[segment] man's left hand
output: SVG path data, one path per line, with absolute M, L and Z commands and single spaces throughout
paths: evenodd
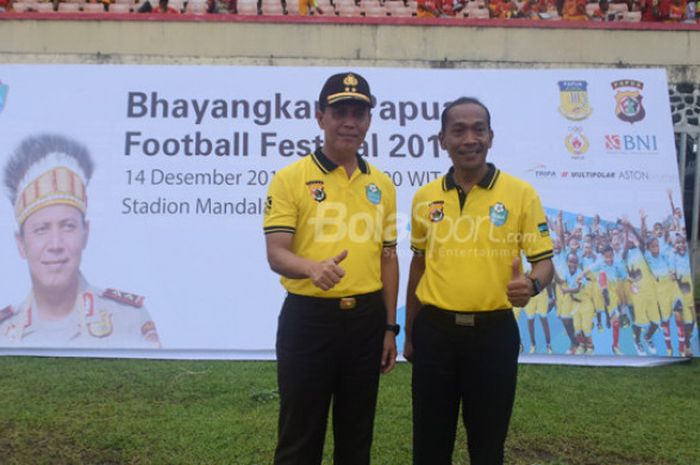
M 522 307 L 526 306 L 530 299 L 533 290 L 531 281 L 521 272 L 520 263 L 520 259 L 516 258 L 512 264 L 512 277 L 507 286 L 507 296 L 509 300 L 514 307 Z

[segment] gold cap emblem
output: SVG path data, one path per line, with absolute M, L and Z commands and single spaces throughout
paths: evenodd
M 343 80 L 343 84 L 346 86 L 352 87 L 356 87 L 359 83 L 356 77 L 352 74 L 348 74 Z

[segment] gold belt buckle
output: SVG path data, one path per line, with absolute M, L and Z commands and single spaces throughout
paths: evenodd
M 456 314 L 455 317 L 455 323 L 460 326 L 475 326 L 475 318 L 474 314 Z
M 345 310 L 350 310 L 355 308 L 356 306 L 356 299 L 353 297 L 345 297 L 340 299 L 339 304 L 340 309 Z

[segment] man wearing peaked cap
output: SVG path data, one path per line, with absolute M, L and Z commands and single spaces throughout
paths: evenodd
M 12 347 L 65 348 L 156 348 L 160 346 L 155 326 L 143 304 L 143 297 L 114 289 L 100 290 L 89 284 L 80 271 L 82 254 L 87 244 L 89 233 L 89 223 L 85 218 L 88 202 L 86 188 L 93 172 L 93 163 L 86 148 L 74 141 L 59 135 L 40 135 L 25 139 L 6 164 L 4 180 L 13 204 L 18 227 L 15 237 L 19 252 L 28 265 L 32 288 L 22 304 L 0 308 L 0 346 Z
M 398 262 L 396 256 L 396 203 L 394 186 L 386 175 L 357 154 L 369 127 L 374 100 L 367 81 L 358 74 L 348 72 L 331 76 L 320 91 L 317 121 L 324 134 L 323 146 L 296 162 L 278 171 L 272 180 L 267 197 L 264 224 L 268 259 L 271 269 L 282 276 L 281 281 L 288 293 L 280 313 L 277 337 L 278 382 L 280 395 L 279 433 L 274 465 L 320 465 L 329 410 L 333 406 L 334 465 L 369 465 L 379 374 L 387 373 L 394 367 L 396 356 L 396 305 L 398 285 Z

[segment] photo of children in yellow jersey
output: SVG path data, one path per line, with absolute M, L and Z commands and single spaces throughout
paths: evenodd
M 543 353 L 552 354 L 551 339 L 548 317 L 548 313 L 552 308 L 553 301 L 551 296 L 552 286 L 547 286 L 542 292 L 531 298 L 525 307 L 514 307 L 514 314 L 516 319 L 520 324 L 520 316 L 523 312 L 526 318 L 530 345 L 529 344 L 528 354 Z M 536 320 L 540 322 L 542 332 L 544 336 L 544 343 L 538 347 L 536 333 Z M 524 256 L 520 258 L 523 265 L 523 270 L 526 274 L 530 271 L 531 266 Z M 525 350 L 521 346 L 521 351 Z
M 602 214 L 585 215 L 545 207 L 553 248 L 554 279 L 547 292 L 530 301 L 527 308 L 514 310 L 523 341 L 530 340 L 530 347 L 521 349 L 524 355 L 541 354 L 691 357 L 699 351 L 690 258 L 682 213 L 674 204 L 670 190 L 668 196 L 670 207 L 666 215 L 651 219 L 647 212 L 642 211 L 610 220 Z M 538 318 L 542 325 L 534 324 Z M 631 222 L 630 217 L 640 218 Z

